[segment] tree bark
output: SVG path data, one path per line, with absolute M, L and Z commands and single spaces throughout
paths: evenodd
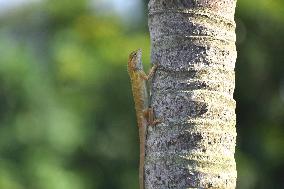
M 200 188 L 235 188 L 237 174 L 234 156 L 236 139 L 235 119 L 235 102 L 233 98 L 235 83 L 235 75 L 234 70 L 236 57 L 234 12 L 237 0 L 150 0 L 148 5 L 149 11 L 149 27 L 152 47 L 151 52 L 152 63 L 157 64 L 158 68 L 153 79 L 152 86 L 151 105 L 155 111 L 155 116 L 163 122 L 154 127 L 149 127 L 147 134 L 145 170 L 145 189 L 167 189 L 172 188 L 177 189 Z

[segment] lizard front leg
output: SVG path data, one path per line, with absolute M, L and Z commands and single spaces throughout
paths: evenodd
M 157 65 L 153 65 L 148 74 L 148 75 L 143 71 L 141 71 L 141 75 L 142 79 L 147 80 L 147 81 L 152 78 L 158 66 Z

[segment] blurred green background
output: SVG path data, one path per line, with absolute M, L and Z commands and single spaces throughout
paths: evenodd
M 147 25 L 147 2 L 136 0 L 36 0 L 26 1 L 14 0 L 8 1 L 0 0 L 0 189 L 138 189 L 138 137 L 129 80 L 126 69 L 126 64 L 129 52 L 140 47 L 144 53 L 144 61 L 149 69 L 150 40 Z M 239 189 L 284 188 L 284 11 L 284 0 L 239 0 L 236 14 L 238 59 L 236 65 L 236 83 L 235 98 L 237 102 L 237 126 L 238 134 L 236 155 Z

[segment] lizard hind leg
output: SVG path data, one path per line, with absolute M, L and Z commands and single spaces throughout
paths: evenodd
M 154 112 L 153 108 L 149 108 L 151 107 L 148 108 L 143 111 L 143 113 L 146 120 L 147 120 L 148 126 L 154 126 L 160 123 L 161 123 L 161 121 L 157 119 L 154 118 Z

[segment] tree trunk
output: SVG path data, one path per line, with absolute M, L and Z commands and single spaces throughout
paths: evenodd
M 236 58 L 234 13 L 237 0 L 149 0 L 149 25 L 152 49 L 152 63 L 157 64 L 158 68 L 153 79 L 152 87 L 151 105 L 154 109 L 156 117 L 163 122 L 154 127 L 149 127 L 147 135 L 145 170 L 145 189 L 165 189 L 172 188 L 177 189 L 200 188 L 235 188 L 237 175 L 234 157 L 236 138 L 235 119 L 235 102 L 233 98 L 235 79 L 234 67 Z

